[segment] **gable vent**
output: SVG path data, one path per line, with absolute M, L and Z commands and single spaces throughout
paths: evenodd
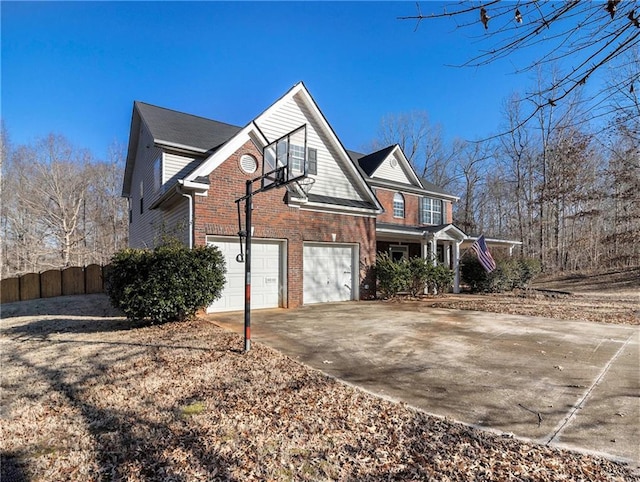
M 252 174 L 256 171 L 258 166 L 256 158 L 248 154 L 243 154 L 240 159 L 240 166 L 241 170 L 248 174 Z

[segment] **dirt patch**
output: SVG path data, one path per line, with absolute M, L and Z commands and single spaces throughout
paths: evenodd
M 627 466 L 606 459 L 554 449 L 488 433 L 434 417 L 348 387 L 257 342 L 249 354 L 242 354 L 242 339 L 203 320 L 130 329 L 127 322 L 112 311 L 105 296 L 57 298 L 50 307 L 45 300 L 2 306 L 2 315 L 2 480 L 14 477 L 29 480 L 223 480 L 519 480 L 640 480 Z

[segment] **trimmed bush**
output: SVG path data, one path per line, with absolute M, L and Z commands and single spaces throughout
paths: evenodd
M 140 249 L 126 249 L 116 253 L 112 259 L 111 266 L 105 277 L 105 285 L 112 304 L 123 312 L 131 320 L 147 319 L 153 322 L 181 321 L 190 318 L 200 309 L 204 308 L 220 297 L 225 281 L 226 266 L 223 256 L 216 247 L 209 246 L 190 249 L 177 242 L 168 242 L 152 250 Z
M 441 294 L 446 292 L 453 285 L 454 277 L 454 271 L 442 264 L 438 264 L 434 267 L 431 263 L 431 275 L 429 279 L 429 291 Z
M 434 266 L 432 261 L 417 256 L 410 259 L 393 260 L 387 252 L 378 255 L 375 268 L 380 295 L 384 298 L 391 298 L 401 293 L 409 293 L 413 298 L 424 293 L 425 287 L 430 291 L 440 293 L 447 291 L 452 284 L 454 276 L 453 271 L 441 264 Z
M 394 261 L 388 253 L 382 253 L 377 256 L 375 271 L 378 284 L 378 289 L 383 298 L 390 298 L 394 296 L 398 293 L 407 290 L 410 282 L 410 272 L 408 264 L 404 259 L 400 261 Z
M 512 258 L 496 259 L 496 268 L 492 273 L 487 273 L 478 260 L 476 256 L 469 254 L 462 258 L 460 266 L 462 280 L 469 286 L 472 292 L 501 292 L 510 291 L 516 288 L 526 289 L 533 278 L 541 272 L 539 261 L 531 258 Z

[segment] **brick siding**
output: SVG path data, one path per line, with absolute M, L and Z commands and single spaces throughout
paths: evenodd
M 252 223 L 254 227 L 254 238 L 287 239 L 287 281 L 288 291 L 284 306 L 292 308 L 302 305 L 303 299 L 303 241 L 334 242 L 331 235 L 335 233 L 335 243 L 355 243 L 359 244 L 360 264 L 359 288 L 361 299 L 373 298 L 375 294 L 375 281 L 372 268 L 376 257 L 375 217 L 354 216 L 302 210 L 285 204 L 287 190 L 283 188 L 260 193 L 253 198 Z M 247 142 L 209 175 L 210 188 L 207 196 L 195 196 L 194 241 L 196 245 L 206 244 L 206 235 L 238 236 L 238 221 L 237 206 L 234 201 L 244 195 L 246 190 L 246 180 L 258 177 L 261 173 L 262 154 L 251 142 Z M 258 170 L 252 174 L 245 174 L 240 168 L 240 156 L 251 153 L 259 162 Z M 242 221 L 244 226 L 244 202 L 241 206 Z M 254 183 L 254 190 L 260 186 Z

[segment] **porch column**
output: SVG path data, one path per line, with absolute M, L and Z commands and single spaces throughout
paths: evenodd
M 421 240 L 421 248 L 422 258 L 424 259 L 428 259 L 429 253 L 429 245 L 426 240 L 423 237 Z M 428 291 L 426 283 L 423 292 L 423 294 L 428 294 Z
M 451 266 L 451 247 L 452 243 L 447 242 L 444 246 L 444 264 L 447 268 Z
M 460 279 L 459 266 L 460 246 L 461 242 L 457 242 L 457 241 L 452 244 L 453 252 L 453 264 L 454 278 L 453 293 L 460 293 Z
M 421 240 L 421 248 L 422 258 L 424 259 L 428 259 L 429 253 L 429 247 L 427 242 L 423 237 Z
M 437 254 L 437 241 L 435 237 L 435 235 L 430 241 L 433 266 L 437 266 L 438 257 Z

